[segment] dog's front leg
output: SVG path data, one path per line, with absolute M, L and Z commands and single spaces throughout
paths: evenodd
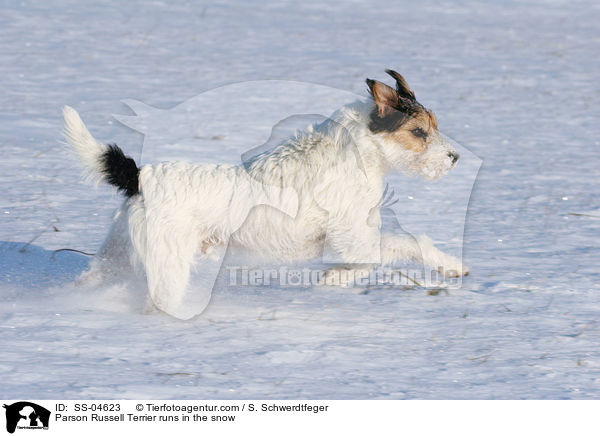
M 365 223 L 361 225 L 352 224 L 344 225 L 344 222 L 334 222 L 327 233 L 326 244 L 336 254 L 336 258 L 323 258 L 330 263 L 337 263 L 338 265 L 325 271 L 319 282 L 321 284 L 348 287 L 358 283 L 366 275 L 372 270 L 374 266 L 381 263 L 381 253 L 380 248 L 381 234 L 378 226 L 371 226 L 367 224 L 365 218 Z
M 431 239 L 424 235 L 415 237 L 408 235 L 397 235 L 383 234 L 381 244 L 381 255 L 383 264 L 390 264 L 399 261 L 412 261 L 422 263 L 430 267 L 443 272 L 446 277 L 456 277 L 469 274 L 469 270 L 458 258 L 443 252 L 435 247 Z

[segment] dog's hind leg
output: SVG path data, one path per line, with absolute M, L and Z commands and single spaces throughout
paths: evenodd
M 132 270 L 130 261 L 131 245 L 128 230 L 128 215 L 127 211 L 128 205 L 126 200 L 113 217 L 113 223 L 107 237 L 98 252 L 91 261 L 87 270 L 80 275 L 76 281 L 76 285 L 94 285 L 103 281 L 107 278 L 112 278 Z
M 187 319 L 192 317 L 198 313 L 182 304 L 187 291 L 190 277 L 190 272 L 198 246 L 198 240 L 188 228 L 183 223 L 168 219 L 150 219 L 146 222 L 147 230 L 146 253 L 138 253 L 145 268 L 149 293 L 152 303 L 159 309 L 178 318 Z

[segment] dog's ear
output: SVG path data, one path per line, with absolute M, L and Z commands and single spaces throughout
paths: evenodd
M 410 89 L 407 83 L 402 75 L 393 70 L 387 69 L 386 73 L 396 80 L 396 89 L 397 93 L 400 98 L 405 98 L 412 101 L 416 101 L 415 95 Z
M 398 94 L 394 89 L 383 83 L 372 79 L 366 79 L 366 82 L 377 106 L 379 115 L 382 118 L 392 113 L 398 105 L 399 101 Z

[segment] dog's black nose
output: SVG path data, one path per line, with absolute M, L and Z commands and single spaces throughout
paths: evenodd
M 452 160 L 453 165 L 455 163 L 456 163 L 459 158 L 459 154 L 455 152 L 448 152 L 447 154 Z

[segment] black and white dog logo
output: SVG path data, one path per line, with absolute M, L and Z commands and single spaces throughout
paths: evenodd
M 24 402 L 17 402 L 10 405 L 2 405 L 6 410 L 6 428 L 9 433 L 14 433 L 17 428 L 22 429 L 48 429 L 50 415 L 50 411 L 34 403 L 22 401 Z

